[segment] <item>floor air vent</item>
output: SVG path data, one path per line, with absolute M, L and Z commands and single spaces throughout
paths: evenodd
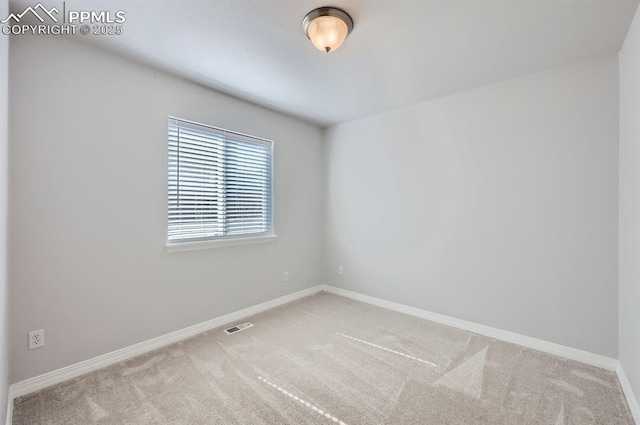
M 248 322 L 245 322 L 224 330 L 225 333 L 229 335 L 242 331 L 253 326 L 254 325 Z

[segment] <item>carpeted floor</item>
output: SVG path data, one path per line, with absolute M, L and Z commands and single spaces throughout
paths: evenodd
M 438 425 L 633 425 L 629 410 L 614 373 L 326 293 L 321 293 L 248 318 L 255 326 L 233 335 L 224 334 L 221 328 L 16 400 L 13 425 L 164 424 L 259 424 Z

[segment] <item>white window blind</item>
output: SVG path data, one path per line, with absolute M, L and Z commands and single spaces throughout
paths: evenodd
M 270 141 L 174 118 L 169 118 L 168 133 L 168 243 L 194 242 L 273 234 L 272 199 L 272 142 Z

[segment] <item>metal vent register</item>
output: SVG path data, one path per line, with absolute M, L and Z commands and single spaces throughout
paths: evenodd
M 245 322 L 224 330 L 225 333 L 229 335 L 242 331 L 253 326 L 254 325 L 248 322 Z

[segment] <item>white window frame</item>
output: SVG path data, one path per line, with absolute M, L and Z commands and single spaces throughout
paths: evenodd
M 169 165 L 167 162 L 167 208 L 165 216 L 166 220 L 165 235 L 167 239 L 165 245 L 167 252 L 176 252 L 225 247 L 252 244 L 271 242 L 276 241 L 274 210 L 274 201 L 275 197 L 274 188 L 274 148 L 275 144 L 273 140 L 263 138 L 246 134 L 172 116 L 168 116 L 168 123 L 174 120 L 197 126 L 208 128 L 215 132 L 221 132 L 245 138 L 253 139 L 270 144 L 270 197 L 270 230 L 266 232 L 235 235 L 216 236 L 206 239 L 200 239 L 192 241 L 187 240 L 183 241 L 171 241 L 168 239 L 169 221 Z M 168 131 L 167 134 L 167 161 L 169 161 L 169 148 Z

